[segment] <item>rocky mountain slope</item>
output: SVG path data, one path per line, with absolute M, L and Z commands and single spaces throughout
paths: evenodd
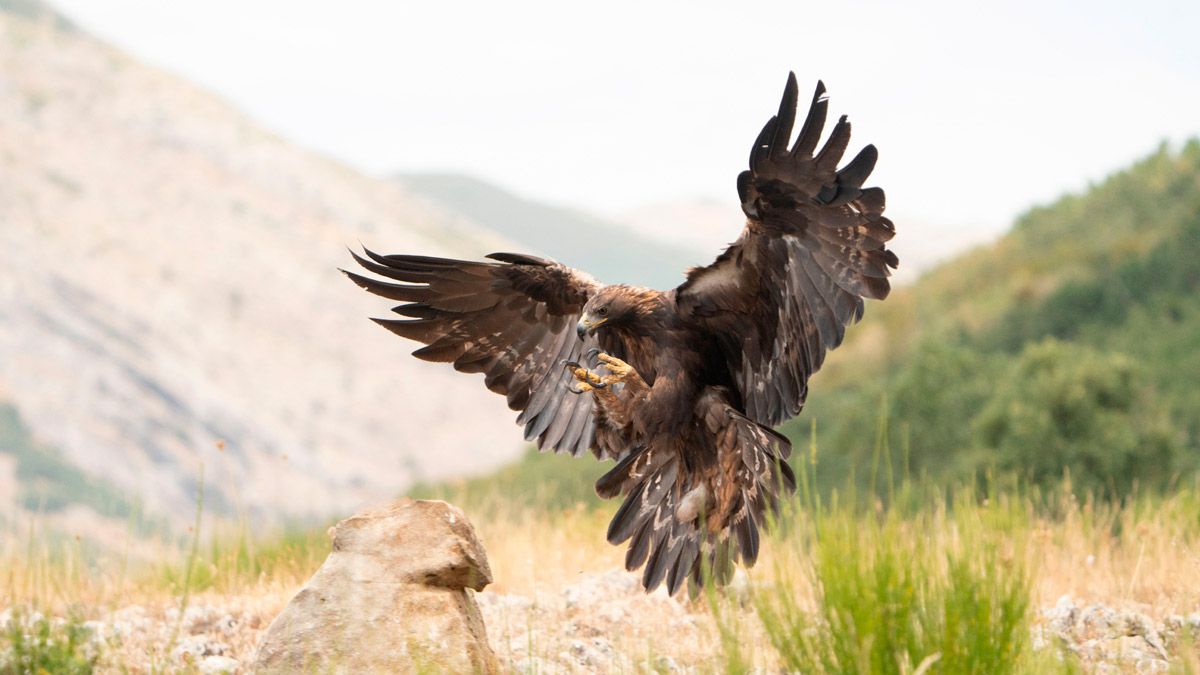
M 521 439 L 509 410 L 476 379 L 409 358 L 410 346 L 365 320 L 387 310 L 343 279 L 336 268 L 349 262 L 348 244 L 466 256 L 507 247 L 494 236 L 419 201 L 393 183 L 367 178 L 337 163 L 293 147 L 264 131 L 217 97 L 141 64 L 78 30 L 30 0 L 6 1 L 0 8 L 0 383 L 38 442 L 57 448 L 66 462 L 113 485 L 151 511 L 184 516 L 194 508 L 198 482 L 203 474 L 207 509 L 265 519 L 327 515 L 394 494 L 414 479 L 465 473 L 513 457 Z

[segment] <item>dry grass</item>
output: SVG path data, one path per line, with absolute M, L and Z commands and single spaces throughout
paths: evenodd
M 766 541 L 760 563 L 730 592 L 712 602 L 669 599 L 662 592 L 644 597 L 619 570 L 624 552 L 603 541 L 610 510 L 579 505 L 557 511 L 492 503 L 468 511 L 488 551 L 496 583 L 479 596 L 497 654 L 512 671 L 538 670 L 571 659 L 641 670 L 660 670 L 674 664 L 713 673 L 745 667 L 778 668 L 781 660 L 761 620 L 762 598 L 786 596 L 814 615 L 820 611 L 818 545 L 810 538 L 811 526 L 840 523 L 848 534 L 887 520 L 899 545 L 941 562 L 921 573 L 945 576 L 952 555 L 984 540 L 998 546 L 998 560 L 1029 571 L 1031 620 L 1037 622 L 1037 610 L 1068 594 L 1081 604 L 1100 602 L 1116 609 L 1133 609 L 1156 619 L 1200 610 L 1200 499 L 1190 486 L 1167 497 L 1141 496 L 1121 505 L 1074 499 L 1068 491 L 1046 497 L 998 494 L 985 499 L 959 501 L 950 509 L 901 494 L 896 508 L 870 512 L 824 507 L 816 518 L 812 506 L 793 518 L 789 530 Z M 322 561 L 328 547 L 323 530 L 255 537 L 245 528 L 230 527 L 198 545 L 187 581 L 188 548 L 162 544 L 155 551 L 158 562 L 120 552 L 98 552 L 85 540 L 54 537 L 35 527 L 10 531 L 0 547 L 0 609 L 17 605 L 64 617 L 72 609 L 84 619 L 103 618 L 139 605 L 153 622 L 169 623 L 185 597 L 192 607 L 215 607 L 238 618 L 243 631 L 226 641 L 237 659 L 248 659 L 260 632 Z M 160 633 L 125 641 L 109 660 L 135 672 L 160 671 L 170 655 Z M 868 535 L 846 551 L 877 547 Z
M 491 507 L 468 512 L 487 551 L 495 582 L 488 590 L 495 593 L 534 596 L 542 592 L 554 593 L 590 574 L 600 574 L 623 566 L 624 551 L 606 544 L 605 533 L 613 508 L 597 509 L 578 504 L 556 514 L 550 514 L 532 507 L 513 508 L 498 504 Z
M 1087 500 L 1081 502 L 1064 495 L 1056 510 L 1063 515 L 1054 519 L 1034 518 L 1029 551 L 1037 566 L 1034 591 L 1036 601 L 1044 607 L 1066 593 L 1081 603 L 1102 602 L 1111 606 L 1135 608 L 1156 619 L 1173 614 L 1186 614 L 1200 610 L 1200 501 L 1194 487 L 1165 498 L 1147 497 L 1136 499 L 1123 506 Z

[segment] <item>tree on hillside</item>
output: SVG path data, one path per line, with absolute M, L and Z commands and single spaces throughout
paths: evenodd
M 1136 480 L 1154 488 L 1165 485 L 1180 465 L 1182 447 L 1173 437 L 1166 416 L 1159 412 L 1154 391 L 1130 358 L 1122 354 L 1100 351 L 1081 345 L 1050 339 L 1028 346 L 996 386 L 995 392 L 973 424 L 978 445 L 993 450 L 997 468 L 1024 476 L 1038 484 L 1048 485 L 1062 477 L 1065 468 L 1069 468 L 1073 483 L 1080 488 L 1126 494 Z

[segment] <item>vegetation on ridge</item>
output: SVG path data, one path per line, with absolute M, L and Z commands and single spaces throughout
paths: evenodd
M 784 432 L 801 437 L 815 420 L 822 447 L 831 449 L 818 483 L 834 487 L 871 460 L 869 433 L 882 400 L 890 406 L 890 433 L 907 444 L 912 470 L 952 483 L 991 468 L 1009 470 L 1045 486 L 1057 481 L 1069 466 L 1078 488 L 1099 489 L 1119 497 L 1136 485 L 1156 490 L 1195 470 L 1200 452 L 1200 394 L 1194 386 L 1200 362 L 1200 143 L 1194 139 L 1176 152 L 1166 147 L 1085 192 L 1030 211 L 997 243 L 953 260 L 881 303 L 875 303 L 816 380 L 805 412 Z

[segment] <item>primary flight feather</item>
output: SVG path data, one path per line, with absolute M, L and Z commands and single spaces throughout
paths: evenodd
M 842 116 L 818 152 L 828 104 L 823 83 L 818 83 L 801 130 L 791 140 L 799 95 L 795 75 L 790 74 L 779 110 L 759 134 L 736 185 L 747 221 L 738 239 L 709 266 L 690 270 L 684 283 L 669 291 L 599 283 L 586 274 L 552 261 L 522 254 L 495 253 L 484 263 L 413 255 L 353 254 L 362 268 L 391 281 L 345 272 L 355 283 L 373 293 L 402 303 L 392 310 L 402 318 L 374 320 L 395 333 L 426 345 L 413 353 L 423 360 L 452 363 L 457 371 L 484 374 L 486 387 L 506 397 L 528 439 L 541 448 L 616 460 L 616 465 L 596 483 L 600 497 L 625 496 L 608 529 L 610 543 L 628 543 L 627 569 L 644 568 L 642 583 L 648 591 L 665 582 L 672 595 L 690 580 L 698 586 L 709 572 L 718 583 L 728 579 L 737 560 L 752 566 L 759 552 L 759 530 L 781 499 L 795 491 L 788 440 L 771 428 L 800 413 L 808 393 L 808 378 L 821 367 L 826 351 L 840 345 L 847 326 L 862 316 L 864 298 L 885 299 L 897 257 L 885 246 L 894 234 L 881 188 L 862 188 L 878 157 L 870 144 L 839 169 L 850 135 L 850 123 Z

